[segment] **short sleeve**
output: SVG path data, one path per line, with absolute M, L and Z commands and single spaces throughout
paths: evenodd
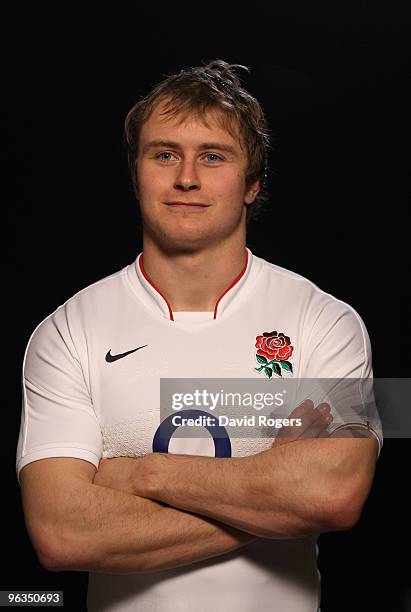
M 375 402 L 373 390 L 372 352 L 368 332 L 362 319 L 352 307 L 332 297 L 319 310 L 306 338 L 306 360 L 302 375 L 303 379 L 311 379 L 312 398 L 316 406 L 321 400 L 330 403 L 333 422 L 329 429 L 331 435 L 336 435 L 338 431 L 345 428 L 366 429 L 377 438 L 379 456 L 383 443 L 382 427 Z
M 90 391 L 76 345 L 75 325 L 70 323 L 67 302 L 39 324 L 30 337 L 24 356 L 22 372 L 22 401 L 21 420 L 16 459 L 16 468 L 18 480 L 22 468 L 29 463 L 41 459 L 53 457 L 70 457 L 82 459 L 90 462 L 97 467 L 102 456 L 102 438 L 100 425 L 94 410 Z

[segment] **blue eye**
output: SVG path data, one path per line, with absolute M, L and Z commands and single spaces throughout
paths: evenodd
M 175 154 L 169 151 L 165 151 L 160 153 L 159 153 L 154 157 L 158 160 L 164 162 L 173 161 L 173 156 L 175 159 Z M 209 161 L 212 162 L 216 162 L 223 161 L 223 158 L 219 155 L 212 153 L 208 153 L 203 156 Z
M 169 158 L 165 158 L 161 156 L 171 156 L 174 155 L 170 152 L 166 152 L 168 151 L 160 153 L 155 157 L 158 159 L 160 159 L 160 161 L 169 161 L 171 160 L 170 157 Z
M 210 157 L 210 156 L 215 158 L 217 159 L 211 161 L 221 161 L 222 159 L 219 155 L 210 153 L 206 155 L 206 157 Z

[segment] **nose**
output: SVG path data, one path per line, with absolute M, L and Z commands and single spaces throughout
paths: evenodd
M 184 160 L 181 164 L 177 177 L 176 176 L 175 188 L 179 190 L 186 191 L 198 189 L 200 188 L 200 180 L 197 173 L 194 161 Z

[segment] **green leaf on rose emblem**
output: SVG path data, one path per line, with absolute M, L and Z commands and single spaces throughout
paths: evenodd
M 265 367 L 264 370 L 265 375 L 269 378 L 273 377 L 272 376 L 272 371 L 270 367 Z
M 288 372 L 292 372 L 292 365 L 290 362 L 286 361 L 280 361 L 281 366 L 284 370 Z
M 272 364 L 272 365 L 274 373 L 275 373 L 279 376 L 282 376 L 281 369 L 277 362 Z

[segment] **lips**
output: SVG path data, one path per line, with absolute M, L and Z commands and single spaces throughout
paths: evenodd
M 166 206 L 177 207 L 181 206 L 188 207 L 200 207 L 204 208 L 209 206 L 209 205 L 197 202 L 190 202 L 175 201 L 171 202 L 165 202 Z

